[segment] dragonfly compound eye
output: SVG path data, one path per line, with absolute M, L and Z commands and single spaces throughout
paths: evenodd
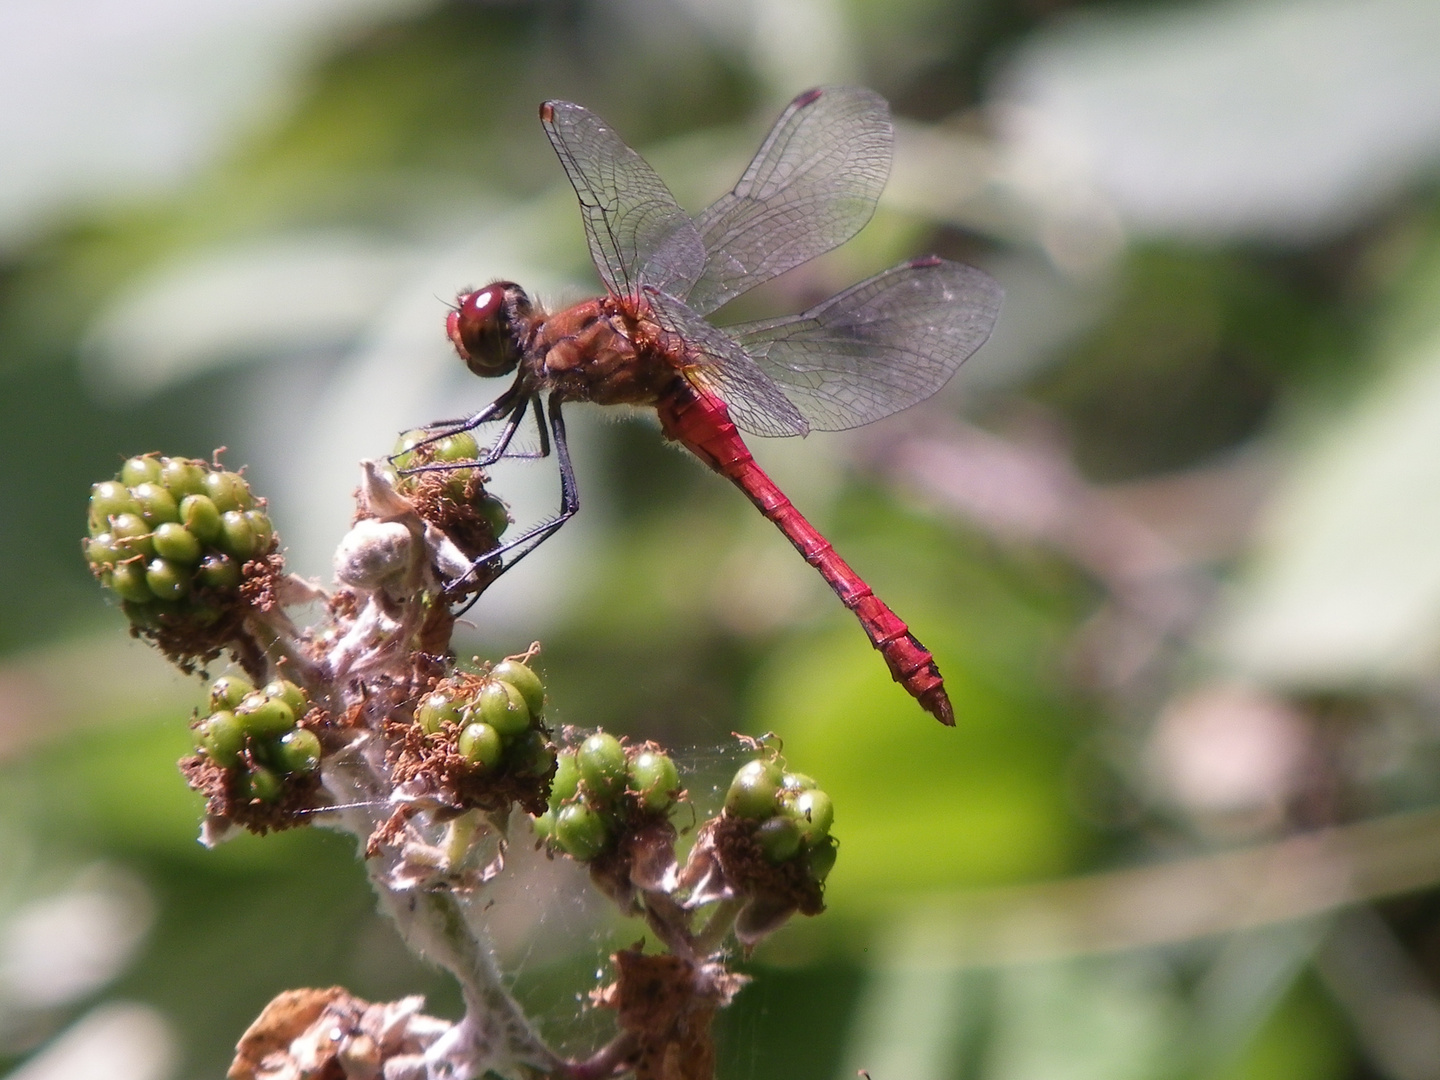
M 483 377 L 493 377 L 507 374 L 515 369 L 521 357 L 515 338 L 514 318 L 529 308 L 528 298 L 518 286 L 509 282 L 496 282 L 482 289 L 463 295 L 447 319 L 448 336 L 472 372 Z

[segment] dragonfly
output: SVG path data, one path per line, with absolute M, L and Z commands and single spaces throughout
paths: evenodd
M 954 726 L 954 712 L 934 657 L 756 463 L 740 432 L 769 438 L 857 428 L 932 396 L 987 339 L 999 313 L 1003 292 L 984 271 L 934 256 L 910 259 L 795 315 L 720 327 L 705 318 L 735 297 L 847 241 L 869 221 L 888 177 L 894 140 L 888 105 L 878 93 L 858 87 L 822 87 L 802 93 L 787 106 L 734 188 L 695 218 L 686 213 L 651 166 L 595 114 L 572 102 L 549 100 L 540 107 L 540 121 L 577 196 L 592 260 L 606 290 L 605 295 L 548 313 L 514 282 L 501 280 L 459 296 L 447 320 L 447 335 L 470 370 L 481 377 L 514 376 L 509 388 L 473 417 L 431 425 L 435 439 L 497 421 L 503 424 L 480 464 L 503 457 L 528 410 L 534 415 L 544 456 L 553 444 L 560 475 L 560 512 L 503 548 L 526 554 L 578 512 L 579 501 L 561 410 L 568 402 L 655 408 L 663 433 L 738 487 L 819 573 L 857 619 L 895 680 L 941 723 Z

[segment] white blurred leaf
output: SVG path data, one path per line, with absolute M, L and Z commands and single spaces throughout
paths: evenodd
M 1208 236 L 1237 234 L 1302 239 L 1341 230 L 1436 166 L 1440 156 L 1440 5 L 1431 0 L 1266 0 L 1127 11 L 1057 23 L 1024 46 L 998 86 L 998 99 L 1019 107 L 1002 112 L 1011 149 L 1034 159 L 1052 173 L 1089 177 L 1114 200 L 1127 224 L 1142 231 Z
M 195 3 L 190 0 L 6 0 L 0 8 L 0 152 L 0 245 L 22 239 L 50 216 L 76 204 L 171 184 L 194 172 L 236 129 L 276 106 L 309 63 L 340 37 L 430 4 L 433 0 L 248 0 L 244 3 Z
M 89 369 L 108 397 L 137 398 L 221 364 L 291 352 L 337 348 L 354 337 L 405 278 L 414 274 L 420 255 L 416 250 L 383 244 L 358 234 L 288 235 L 265 241 L 182 256 L 137 283 L 103 312 L 89 331 L 86 350 Z
M 1273 502 L 1254 563 L 1220 620 L 1215 639 L 1222 659 L 1238 670 L 1284 686 L 1329 688 L 1432 674 L 1440 657 L 1440 284 L 1431 290 L 1427 332 L 1412 337 L 1385 368 L 1383 376 L 1349 413 L 1315 432 L 1315 446 L 1299 448 L 1292 473 Z

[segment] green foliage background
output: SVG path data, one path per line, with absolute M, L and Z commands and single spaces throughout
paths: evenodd
M 1123 948 L 1083 944 L 1024 961 L 938 949 L 928 965 L 897 941 L 978 890 L 1032 885 L 1210 853 L 1436 803 L 1434 601 L 1418 602 L 1412 660 L 1393 668 L 1361 658 L 1331 679 L 1291 676 L 1295 658 L 1225 646 L 1268 618 L 1271 582 L 1290 600 L 1321 595 L 1363 542 L 1306 526 L 1306 490 L 1341 518 L 1353 511 L 1412 554 L 1376 556 L 1379 597 L 1406 596 L 1440 561 L 1428 509 L 1440 494 L 1439 447 L 1417 435 L 1413 471 L 1387 487 L 1360 466 L 1386 416 L 1345 443 L 1353 418 L 1383 410 L 1389 381 L 1440 360 L 1440 225 L 1434 183 L 1422 178 L 1330 232 L 1294 241 L 1133 229 L 1098 269 L 1066 275 L 1033 240 L 1042 205 L 1012 205 L 1009 225 L 923 212 L 925 193 L 885 205 L 863 238 L 735 317 L 788 306 L 928 249 L 1052 283 L 1069 321 L 1017 286 L 1003 320 L 1060 327 L 1026 355 L 886 425 L 885 439 L 970 425 L 1020 444 L 1036 430 L 1078 486 L 1146 515 L 1143 496 L 1180 476 L 1210 476 L 1250 499 L 1217 549 L 1186 558 L 1175 574 L 1204 586 L 1193 619 L 1169 627 L 1138 684 L 1105 685 L 1078 659 L 1098 616 L 1125 600 L 1085 551 L 1108 550 L 1103 534 L 998 528 L 887 471 L 882 447 L 829 435 L 757 455 L 940 659 L 961 721 L 941 731 L 894 687 L 850 619 L 739 496 L 632 420 L 584 428 L 585 537 L 551 567 L 560 587 L 517 598 L 492 622 L 482 601 L 467 649 L 497 657 L 541 636 L 554 720 L 687 746 L 716 746 L 732 731 L 780 733 L 792 765 L 819 778 L 835 799 L 841 851 L 824 918 L 785 930 L 746 963 L 755 980 L 722 1023 L 726 1080 L 832 1080 L 868 1066 L 875 1080 L 1064 1078 L 1258 1080 L 1427 1075 L 1398 1071 L 1326 951 L 1358 910 Z M 0 566 L 0 878 L 0 923 L 96 864 L 125 868 L 149 889 L 155 922 L 122 971 L 77 999 L 39 1010 L 0 1000 L 0 1070 L 20 1067 L 85 1010 L 112 999 L 157 1007 L 180 1040 L 175 1077 L 221 1076 L 236 1037 L 269 998 L 285 987 L 339 983 L 372 1000 L 426 993 L 432 1011 L 453 1016 L 459 1002 L 448 982 L 405 953 L 376 914 L 348 844 L 318 829 L 204 851 L 194 841 L 199 805 L 174 770 L 200 690 L 123 640 L 122 622 L 87 575 L 78 551 L 87 486 L 146 449 L 201 457 L 226 444 L 262 491 L 303 489 L 310 414 L 342 383 L 373 328 L 206 345 L 189 370 L 149 383 L 121 364 L 105 372 L 105 318 L 168 268 L 266 243 L 342 234 L 420 262 L 484 228 L 515 231 L 450 290 L 542 265 L 555 292 L 578 297 L 592 287 L 573 203 L 534 118 L 542 98 L 576 99 L 608 119 L 695 206 L 714 196 L 793 85 L 684 8 L 580 0 L 555 4 L 438 3 L 333 42 L 289 98 L 173 190 L 77 210 L 0 255 Z M 1088 4 L 853 0 L 822 9 L 852 44 L 849 77 L 880 89 L 906 124 L 995 145 L 994 118 L 978 112 L 1008 57 Z M 1186 804 L 1146 772 L 1157 718 L 1191 687 L 1240 674 L 1296 712 L 1306 741 L 1304 774 L 1265 814 L 1239 821 Z M 519 984 L 563 1039 L 609 937 L 586 930 L 560 955 L 520 953 Z M 1422 891 L 1367 907 L 1425 995 L 1440 972 L 1435 876 Z M 395 428 L 484 403 L 492 388 L 455 379 Z M 1184 520 L 1216 525 L 1192 485 L 1165 488 Z M 498 490 L 551 489 L 547 465 L 509 472 Z M 218 292 L 205 301 L 243 325 L 252 297 Z M 1191 6 L 1134 3 L 1108 11 L 1121 22 Z M 931 169 L 921 184 L 937 199 L 966 178 Z M 1420 390 L 1400 395 L 1423 434 L 1425 410 Z M 388 451 L 394 429 L 364 433 L 372 455 Z M 276 501 L 282 534 L 308 510 Z M 443 302 L 428 313 L 438 354 Z

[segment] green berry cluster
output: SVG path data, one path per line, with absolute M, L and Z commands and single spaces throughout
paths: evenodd
M 599 732 L 586 738 L 578 748 L 560 753 L 546 812 L 535 819 L 536 832 L 579 861 L 589 861 L 604 853 L 621 830 L 641 819 L 664 818 L 675 805 L 682 790 L 676 768 L 670 757 L 650 744 L 628 748 L 612 735 Z
M 424 441 L 432 436 L 421 428 L 402 433 L 395 446 L 392 458 L 391 480 L 402 493 L 413 495 L 423 487 L 430 487 L 437 496 L 462 503 L 470 503 L 488 531 L 492 540 L 498 540 L 511 524 L 508 509 L 504 502 L 480 488 L 484 478 L 480 469 L 459 467 L 407 474 L 407 470 L 423 465 L 474 463 L 480 456 L 478 444 L 471 432 L 459 432 L 431 442 Z
M 236 775 L 240 796 L 274 804 L 281 799 L 287 778 L 312 776 L 319 767 L 323 751 L 317 734 L 297 723 L 312 707 L 304 691 L 289 680 L 277 679 L 258 690 L 241 676 L 227 675 L 213 682 L 209 695 L 211 712 L 193 725 L 197 748 L 208 760 Z
M 775 758 L 762 758 L 748 762 L 738 770 L 727 792 L 723 809 L 728 816 L 755 822 L 754 838 L 766 860 L 777 865 L 803 857 L 813 879 L 824 882 L 836 860 L 836 843 L 829 835 L 834 816 L 832 801 L 813 779 L 801 773 L 785 771 Z
M 269 554 L 275 544 L 273 525 L 242 475 L 197 460 L 153 455 L 137 456 L 126 461 L 116 479 L 94 484 L 89 501 L 89 536 L 83 547 L 94 574 L 123 601 L 124 610 L 133 623 L 148 625 L 167 615 L 185 617 L 203 626 L 217 622 L 226 611 L 226 602 L 237 596 L 248 560 Z
M 538 776 L 548 773 L 554 759 L 546 732 L 541 725 L 545 697 L 542 679 L 525 663 L 517 659 L 505 659 L 483 676 L 461 674 L 446 680 L 421 700 L 415 709 L 415 723 L 428 735 L 454 733 L 454 748 L 476 773 L 485 774 L 508 771 L 521 776 Z

